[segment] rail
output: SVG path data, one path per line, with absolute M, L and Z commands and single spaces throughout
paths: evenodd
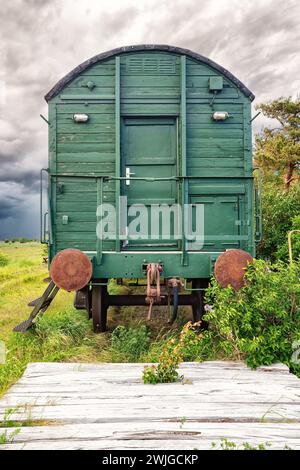
M 255 188 L 255 243 L 257 243 L 261 242 L 263 229 L 262 228 L 262 171 L 258 168 L 254 168 L 253 171 L 258 171 L 259 175 L 258 184 L 258 188 Z
M 49 195 L 49 191 L 47 191 L 47 201 L 48 209 L 43 213 L 43 176 L 44 172 L 47 173 L 48 177 L 51 178 L 51 176 L 48 169 L 42 168 L 40 171 L 40 243 L 45 244 L 51 245 L 53 241 L 52 223 L 51 212 L 51 207 Z M 46 221 L 48 217 L 48 232 L 46 229 Z

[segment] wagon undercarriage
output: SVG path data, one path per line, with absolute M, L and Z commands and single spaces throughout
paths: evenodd
M 95 332 L 102 332 L 106 331 L 107 315 L 107 311 L 110 306 L 137 306 L 148 307 L 148 320 L 151 320 L 152 306 L 169 306 L 172 311 L 169 320 L 170 325 L 176 320 L 178 306 L 192 306 L 193 322 L 200 322 L 204 312 L 204 291 L 208 284 L 208 280 L 204 279 L 197 279 L 192 281 L 191 293 L 179 294 L 179 280 L 163 280 L 159 297 L 157 295 L 156 287 L 151 287 L 153 294 L 150 298 L 146 290 L 145 294 L 121 295 L 109 294 L 107 287 L 108 279 L 97 279 L 90 285 L 76 292 L 74 303 L 75 308 L 82 310 L 86 310 L 93 323 L 93 328 Z

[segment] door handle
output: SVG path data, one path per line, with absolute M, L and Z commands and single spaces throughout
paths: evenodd
M 130 178 L 133 174 L 134 175 L 136 174 L 130 171 L 130 167 L 126 167 L 126 171 L 125 175 L 126 179 L 126 185 L 129 186 L 130 184 Z

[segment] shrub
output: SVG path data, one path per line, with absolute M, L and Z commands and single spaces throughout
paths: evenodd
M 182 361 L 192 358 L 196 355 L 197 356 L 200 348 L 200 344 L 202 337 L 197 332 L 199 324 L 197 323 L 193 324 L 189 321 L 183 328 L 180 334 L 179 338 L 171 338 L 166 341 L 161 352 L 158 365 L 145 366 L 143 373 L 143 380 L 145 384 L 168 383 L 175 382 L 184 378 L 178 374 L 177 368 Z
M 90 323 L 81 313 L 71 308 L 58 313 L 46 315 L 38 320 L 34 328 L 25 333 L 17 333 L 12 335 L 7 342 L 7 351 L 6 363 L 0 367 L 0 394 L 17 378 L 22 374 L 26 366 L 30 362 L 43 361 L 45 362 L 66 360 L 75 356 L 77 351 L 81 346 L 87 335 L 90 331 Z
M 246 275 L 247 285 L 238 292 L 229 287 L 225 289 L 220 288 L 214 279 L 206 295 L 206 300 L 214 307 L 204 316 L 209 323 L 209 331 L 204 333 L 204 339 L 201 352 L 203 358 L 205 349 L 209 344 L 213 344 L 212 349 L 228 357 L 234 357 L 238 359 L 244 359 L 249 366 L 254 367 L 280 362 L 288 365 L 295 372 L 300 372 L 300 367 L 294 364 L 292 358 L 294 341 L 300 340 L 300 285 L 299 281 L 300 269 L 300 263 L 294 263 L 292 267 L 287 266 L 280 262 L 272 266 L 261 260 L 257 260 L 248 269 Z
M 179 372 L 178 374 L 177 369 L 182 359 L 180 348 L 176 342 L 175 338 L 174 338 L 166 342 L 161 353 L 159 363 L 158 365 L 146 366 L 144 367 L 143 376 L 143 380 L 145 384 L 168 383 L 175 382 L 180 379 Z
M 259 244 L 257 250 L 258 255 L 263 258 L 269 259 L 273 262 L 277 260 L 287 260 L 287 249 L 282 251 L 281 247 L 287 243 L 287 232 L 293 228 L 293 223 L 297 223 L 295 218 L 299 216 L 300 198 L 300 185 L 296 185 L 290 188 L 289 192 L 284 192 L 275 184 L 265 182 L 263 186 L 262 210 L 263 214 L 263 239 Z
M 9 263 L 9 258 L 4 254 L 0 252 L 0 267 L 4 267 L 8 265 Z

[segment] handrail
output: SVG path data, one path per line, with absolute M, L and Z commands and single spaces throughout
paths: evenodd
M 129 179 L 122 176 L 118 177 L 110 175 L 97 174 L 63 173 L 49 173 L 49 177 L 66 177 L 81 178 L 85 178 L 96 179 L 102 177 L 104 181 L 117 180 L 124 180 Z M 180 175 L 172 177 L 162 177 L 158 178 L 152 177 L 137 177 L 131 176 L 130 179 L 132 180 L 155 181 L 174 181 L 188 179 L 215 179 L 219 177 L 213 176 L 198 176 L 186 175 L 184 176 Z M 225 177 L 221 176 L 220 179 L 238 179 L 236 180 L 245 179 L 253 179 L 253 176 Z
M 46 173 L 48 170 L 44 168 L 43 167 L 40 171 L 40 243 L 44 244 L 48 243 L 47 242 L 45 238 L 45 214 L 43 214 L 43 174 L 44 170 Z
M 102 204 L 103 200 L 103 177 L 98 177 L 96 181 L 97 189 L 96 187 L 97 193 L 97 208 Z M 97 236 L 96 243 L 96 264 L 99 265 L 101 264 L 102 258 L 103 247 L 102 238 Z M 97 215 L 97 224 L 98 226 L 99 218 L 98 213 Z
M 43 172 L 46 172 L 50 177 L 49 169 L 43 167 L 40 171 L 40 241 L 42 244 L 46 244 L 51 245 L 53 240 L 52 233 L 52 228 L 51 207 L 49 195 L 49 190 L 47 190 L 47 199 L 48 209 L 43 215 Z M 49 229 L 48 238 L 46 241 L 46 218 L 48 214 L 48 227 Z
M 86 178 L 95 180 L 96 184 L 97 202 L 97 208 L 103 201 L 103 182 L 113 180 L 126 180 L 126 177 L 119 177 L 107 175 L 96 174 L 52 173 L 47 169 L 41 169 L 41 175 L 44 170 L 48 173 L 49 178 L 54 177 Z M 190 179 L 194 179 L 213 178 L 211 177 L 190 176 L 186 175 L 182 176 L 166 177 L 161 177 L 157 178 L 153 177 L 132 177 L 131 180 L 148 181 L 174 181 L 183 182 Z M 102 239 L 97 238 L 96 247 L 96 252 L 95 261 L 97 265 L 100 265 L 102 261 L 102 250 L 103 246 Z M 218 237 L 216 238 L 221 241 L 232 240 L 239 241 L 249 238 L 245 235 L 235 236 L 226 236 Z M 47 192 L 48 198 L 49 210 L 48 214 L 49 218 L 49 239 L 48 243 L 52 245 L 52 232 L 51 209 L 49 197 L 49 192 Z M 186 250 L 184 244 L 182 247 L 182 257 L 184 262 L 186 262 L 185 258 Z M 184 193 L 184 189 L 187 190 L 183 184 L 182 191 L 182 200 L 185 200 Z M 253 176 L 244 178 L 250 179 L 249 178 L 253 179 Z M 185 241 L 183 236 L 182 237 L 183 245 Z M 42 210 L 42 203 L 41 201 L 41 212 Z
M 262 234 L 263 230 L 262 225 L 262 172 L 260 168 L 254 168 L 253 171 L 258 170 L 259 174 L 259 185 L 258 190 L 256 187 L 255 190 L 255 239 L 255 243 L 257 243 L 261 242 L 262 238 Z

